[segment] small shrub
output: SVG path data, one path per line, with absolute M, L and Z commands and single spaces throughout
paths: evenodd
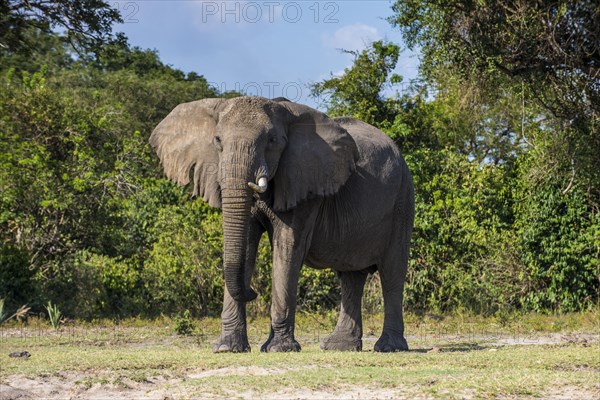
M 56 330 L 58 329 L 61 321 L 62 314 L 57 305 L 53 305 L 51 304 L 53 303 L 49 302 L 48 303 L 45 307 L 47 311 L 50 322 L 52 327 Z
M 175 326 L 174 330 L 177 334 L 182 335 L 190 335 L 194 332 L 195 328 L 194 324 L 191 318 L 191 314 L 189 310 L 185 310 L 183 313 L 175 317 Z

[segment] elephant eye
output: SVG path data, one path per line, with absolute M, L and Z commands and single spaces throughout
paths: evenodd
M 276 143 L 277 141 L 277 136 L 273 135 L 268 137 L 270 138 L 268 139 L 269 143 Z
M 221 151 L 223 147 L 222 148 L 222 144 L 220 136 L 214 136 L 213 141 L 213 143 L 218 150 Z

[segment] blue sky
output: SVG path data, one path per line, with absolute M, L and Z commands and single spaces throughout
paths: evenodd
M 114 30 L 124 32 L 132 45 L 158 50 L 162 61 L 186 72 L 196 71 L 221 91 L 235 90 L 266 97 L 284 96 L 292 100 L 315 106 L 315 100 L 311 99 L 306 85 L 340 73 L 352 64 L 352 55 L 342 53 L 339 49 L 360 50 L 373 40 L 386 39 L 402 46 L 400 34 L 384 19 L 392 14 L 390 0 L 328 1 L 286 1 L 278 0 L 252 1 L 148 0 L 110 2 L 122 12 L 125 23 L 117 26 Z M 402 54 L 395 72 L 405 77 L 405 81 L 417 77 L 418 59 L 406 49 Z

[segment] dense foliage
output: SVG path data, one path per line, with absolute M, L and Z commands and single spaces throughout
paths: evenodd
M 434 72 L 426 72 L 431 62 L 427 57 L 423 59 L 424 83 L 402 97 L 375 100 L 386 103 L 385 109 L 394 111 L 394 119 L 390 126 L 389 118 L 376 121 L 396 142 L 403 152 L 414 176 L 416 191 L 416 217 L 406 303 L 414 310 L 434 310 L 445 311 L 461 309 L 475 312 L 494 313 L 518 309 L 542 311 L 553 310 L 573 311 L 592 306 L 598 301 L 600 255 L 599 220 L 599 191 L 596 159 L 600 146 L 595 145 L 598 133 L 594 125 L 577 128 L 548 115 L 547 110 L 530 96 L 531 88 L 506 77 L 501 89 L 479 78 L 463 75 L 450 60 Z M 331 97 L 329 112 L 334 115 L 351 113 L 358 118 L 364 116 L 364 103 L 353 102 L 357 92 L 345 82 L 348 75 L 365 83 L 373 79 L 362 75 L 389 76 L 396 63 L 385 63 L 388 70 L 384 75 L 373 69 L 356 67 L 364 57 L 375 57 L 373 65 L 384 65 L 386 54 L 374 51 L 391 44 L 376 43 L 356 58 L 355 65 L 341 77 L 333 77 L 312 87 L 316 96 L 326 87 Z M 576 137 L 590 149 L 573 153 L 578 172 L 562 158 L 566 137 Z M 377 90 L 386 82 L 377 81 Z M 443 57 L 443 48 L 436 57 Z
M 600 256 L 600 185 L 598 179 L 597 87 L 583 74 L 583 64 L 594 70 L 594 55 L 546 70 L 507 74 L 505 68 L 521 68 L 510 63 L 527 61 L 512 54 L 522 47 L 509 46 L 513 30 L 505 37 L 492 36 L 493 28 L 483 29 L 487 11 L 500 18 L 498 11 L 486 2 L 466 3 L 460 14 L 448 12 L 438 1 L 421 8 L 422 2 L 397 1 L 395 20 L 410 44 L 423 48 L 422 83 L 412 92 L 386 99 L 383 90 L 402 80 L 392 73 L 401 52 L 395 43 L 376 42 L 363 52 L 354 52 L 355 64 L 338 77 L 332 77 L 313 86 L 315 95 L 329 95 L 327 106 L 332 115 L 353 115 L 381 127 L 399 144 L 415 177 L 417 213 L 405 307 L 414 312 L 468 310 L 473 312 L 496 313 L 516 310 L 583 310 L 598 302 Z M 67 318 L 123 317 L 128 315 L 218 315 L 223 294 L 221 213 L 164 179 L 157 158 L 147 144 L 151 130 L 176 104 L 207 97 L 236 95 L 218 93 L 196 72 L 186 74 L 161 62 L 156 52 L 129 46 L 123 37 L 112 37 L 109 22 L 119 19 L 103 2 L 90 2 L 63 35 L 49 29 L 60 24 L 60 14 L 53 16 L 28 10 L 19 11 L 19 2 L 0 2 L 0 8 L 14 7 L 0 22 L 0 294 L 6 315 L 28 303 L 32 312 L 42 312 L 48 302 L 57 305 Z M 309 311 L 328 311 L 339 305 L 339 284 L 334 273 L 304 268 L 299 285 L 299 309 Z M 252 313 L 269 311 L 271 283 L 269 240 L 261 241 L 253 286 L 261 295 L 250 306 Z M 566 101 L 567 85 L 584 85 L 589 92 L 569 106 L 581 111 L 581 119 L 557 113 L 545 99 Z M 595 12 L 586 1 L 577 6 L 559 4 L 557 18 L 584 18 Z M 381 311 L 382 305 L 378 279 L 369 278 L 364 305 L 370 311 Z M 542 52 L 526 31 L 518 37 L 528 45 L 527 56 Z M 518 9 L 520 18 L 536 18 L 539 5 Z M 487 54 L 496 48 L 515 48 L 510 54 Z M 476 30 L 461 41 L 452 36 Z M 65 0 L 57 10 L 73 10 Z M 19 23 L 19 32 L 5 27 Z
M 597 23 L 600 13 L 597 1 L 540 0 L 529 2 L 517 2 L 509 0 L 466 2 L 397 0 L 393 8 L 395 13 L 390 19 L 401 31 L 409 46 L 419 46 L 423 55 L 422 70 L 424 78 L 445 88 L 449 79 L 460 83 L 459 89 L 454 91 L 467 101 L 475 99 L 478 105 L 472 118 L 486 124 L 490 121 L 498 125 L 480 137 L 488 142 L 507 137 L 505 144 L 515 152 L 515 163 L 510 167 L 514 178 L 507 182 L 512 194 L 512 230 L 525 290 L 520 301 L 524 306 L 538 310 L 553 309 L 574 310 L 598 301 L 600 254 L 598 227 L 600 215 L 600 134 L 600 27 Z M 498 109 L 498 103 L 508 106 Z

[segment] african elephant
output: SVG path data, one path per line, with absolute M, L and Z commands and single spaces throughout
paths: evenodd
M 263 231 L 268 233 L 273 251 L 271 333 L 261 351 L 300 351 L 300 346 L 294 336 L 295 314 L 298 280 L 303 263 L 314 268 L 333 268 L 341 279 L 342 303 L 336 329 L 320 344 L 323 349 L 362 350 L 362 327 L 361 302 L 367 274 L 378 270 L 381 278 L 385 312 L 383 331 L 374 347 L 376 351 L 388 352 L 408 349 L 404 334 L 402 302 L 414 213 L 413 185 L 411 175 L 401 154 L 390 138 L 374 127 L 352 118 L 331 118 L 315 109 L 280 98 L 272 100 L 258 97 L 245 96 L 231 99 L 206 99 L 178 105 L 153 131 L 149 141 L 160 158 L 167 177 L 183 186 L 193 180 L 193 192 L 214 207 L 222 208 L 224 239 L 223 269 L 226 286 L 222 316 L 222 334 L 212 350 L 216 352 L 250 352 L 246 326 L 246 303 L 257 296 L 250 286 L 250 279 L 254 269 L 258 244 Z

